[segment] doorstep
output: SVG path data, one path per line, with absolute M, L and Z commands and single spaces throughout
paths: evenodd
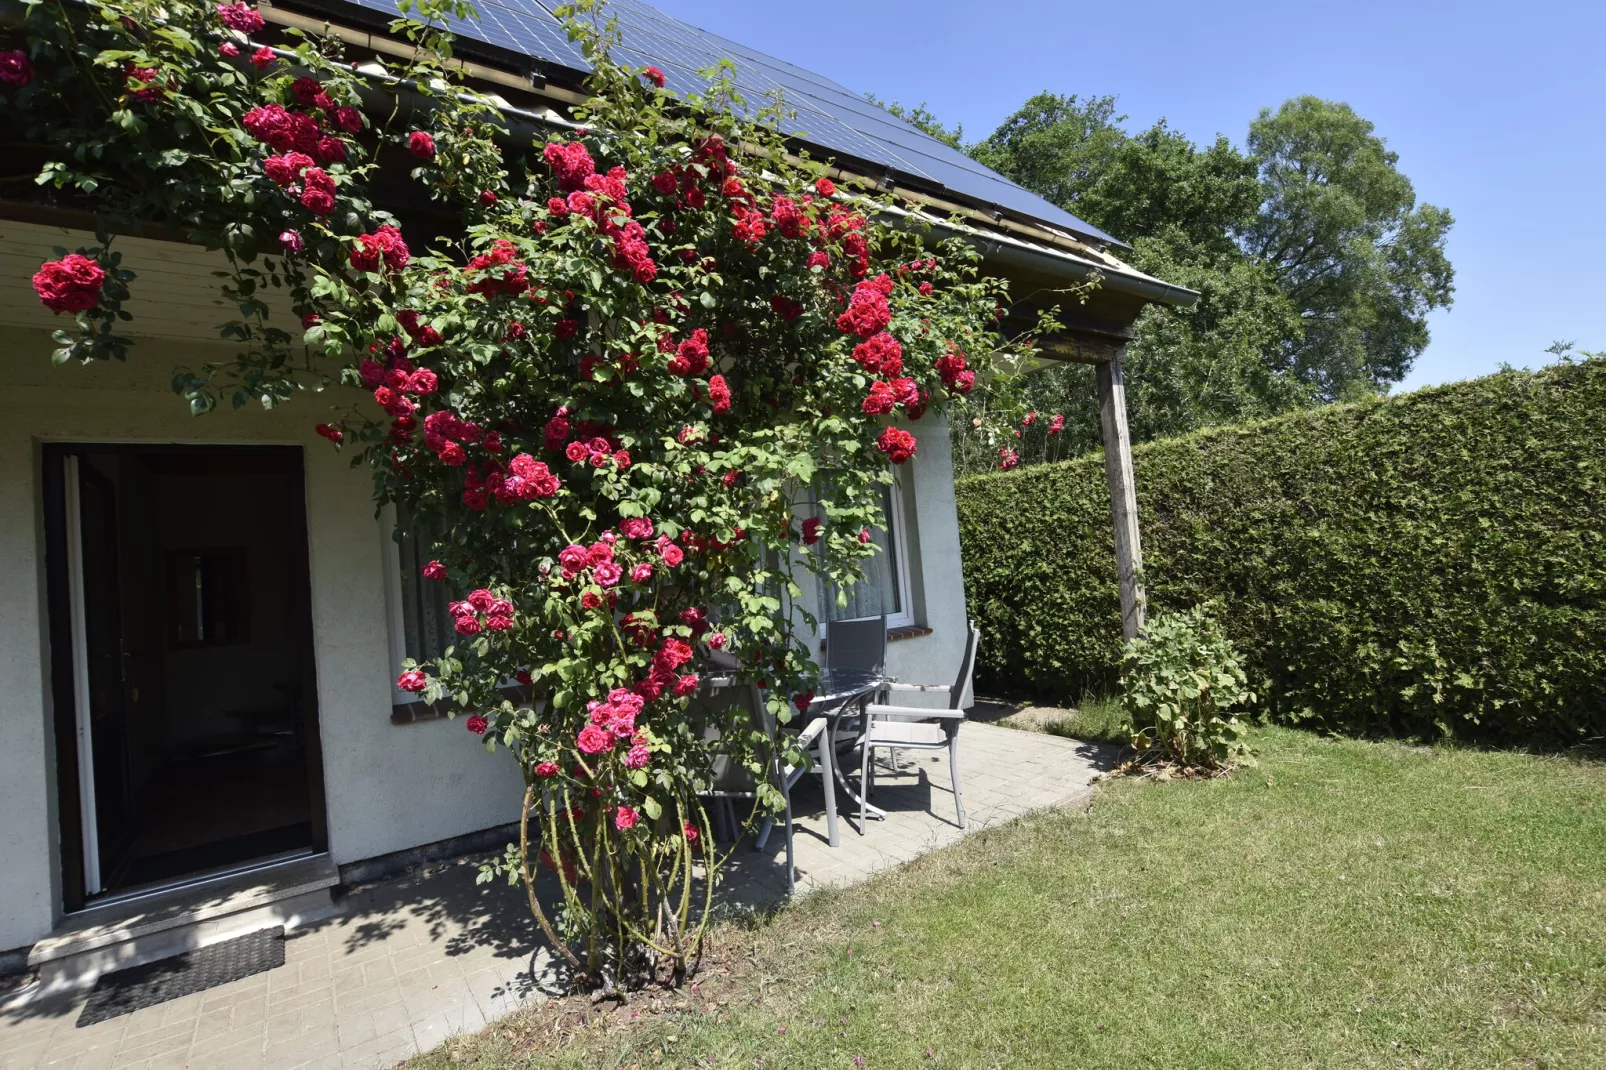
M 34 945 L 28 956 L 28 966 L 39 973 L 37 994 L 89 986 L 103 974 L 151 962 L 270 927 L 283 926 L 287 932 L 338 912 L 333 892 L 339 881 L 338 869 L 325 853 L 271 865 L 101 906 L 97 906 L 66 916 L 52 933 Z

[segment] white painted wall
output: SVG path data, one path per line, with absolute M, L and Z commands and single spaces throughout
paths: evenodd
M 49 333 L 0 326 L 0 515 L 0 950 L 21 947 L 49 933 L 59 914 L 54 745 L 46 643 L 40 448 L 42 442 L 267 443 L 304 447 L 313 624 L 330 851 L 337 863 L 366 858 L 515 820 L 523 786 L 514 762 L 504 753 L 488 756 L 458 720 L 396 726 L 389 723 L 393 679 L 387 635 L 381 531 L 373 511 L 369 478 L 311 430 L 329 416 L 328 404 L 310 396 L 273 412 L 245 408 L 193 419 L 166 383 L 174 367 L 221 356 L 195 342 L 140 340 L 126 365 L 51 368 Z
M 909 462 L 912 478 L 904 501 L 910 541 L 908 553 L 917 624 L 932 629 L 932 634 L 893 642 L 888 649 L 888 673 L 904 683 L 952 683 L 963 654 L 967 618 L 950 440 L 946 419 L 931 414 L 919 421 L 905 425 L 918 439 L 917 455 Z M 919 697 L 900 693 L 899 703 Z M 968 707 L 971 696 L 965 695 L 964 704 Z

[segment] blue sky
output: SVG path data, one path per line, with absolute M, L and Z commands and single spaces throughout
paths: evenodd
M 1606 4 L 1539 0 L 1518 4 L 1282 0 L 1278 2 L 1075 4 L 1050 0 L 883 0 L 827 5 L 723 0 L 652 0 L 675 17 L 832 77 L 853 89 L 909 104 L 924 102 L 947 123 L 963 123 L 968 139 L 985 135 L 1034 91 L 1117 95 L 1133 129 L 1163 118 L 1198 141 L 1222 132 L 1239 144 L 1257 111 L 1303 92 L 1345 101 L 1375 123 L 1423 200 L 1450 209 L 1456 219 L 1448 250 L 1457 272 L 1455 305 L 1431 318 L 1432 341 L 1404 385 L 1406 389 L 1488 373 L 1502 362 L 1537 367 L 1554 339 L 1575 340 L 1581 348 L 1606 350 L 1606 302 L 1601 296 L 1606 229 Z

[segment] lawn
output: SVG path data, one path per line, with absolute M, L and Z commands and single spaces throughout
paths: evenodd
M 658 1002 L 645 998 L 566 1033 L 555 1053 L 551 1023 L 574 1008 L 543 1004 L 408 1063 L 416 1067 L 882 1067 L 1157 1068 L 1606 1067 L 1606 766 L 1587 759 L 1331 740 L 1289 730 L 1256 729 L 1260 766 L 1223 781 L 1114 781 L 1086 813 L 1047 813 L 981 834 L 854 889 L 810 897 L 760 924 L 720 930 L 720 954 L 693 989 Z

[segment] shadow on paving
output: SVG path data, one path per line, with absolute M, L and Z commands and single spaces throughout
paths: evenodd
M 839 847 L 828 846 L 823 789 L 819 777 L 807 777 L 793 789 L 798 891 L 853 883 L 931 850 L 956 842 L 962 835 L 1009 821 L 1029 810 L 1075 803 L 1088 797 L 1091 777 L 1113 765 L 1118 748 L 996 727 L 984 707 L 960 745 L 969 828 L 958 829 L 945 753 L 904 753 L 897 771 L 879 764 L 873 802 L 888 812 L 885 820 L 869 820 L 861 833 L 858 806 L 839 790 Z M 386 956 L 399 963 L 411 956 L 442 957 L 497 974 L 493 1000 L 519 1003 L 537 992 L 561 991 L 563 977 L 554 967 L 555 957 L 531 914 L 523 886 L 500 879 L 478 883 L 480 864 L 502 855 L 502 844 L 472 854 L 419 866 L 403 876 L 340 889 L 337 915 L 301 926 L 290 935 L 289 947 L 322 945 L 335 970 Z M 769 912 L 786 900 L 785 837 L 778 823 L 763 851 L 753 849 L 757 821 L 748 826 L 750 808 L 736 803 L 736 822 L 748 827 L 739 842 L 720 841 L 724 877 L 713 898 L 713 917 Z M 84 993 L 0 1006 L 0 1022 L 77 1013 Z M 555 919 L 562 895 L 554 876 L 544 869 L 537 891 L 549 917 Z M 699 881 L 694 891 L 699 909 L 708 889 Z M 0 1001 L 17 992 L 0 989 Z

